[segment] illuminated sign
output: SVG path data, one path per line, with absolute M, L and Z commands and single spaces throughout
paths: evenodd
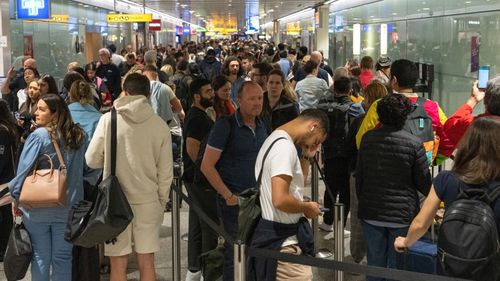
M 151 22 L 152 20 L 152 14 L 108 14 L 107 17 L 107 22 Z
M 161 31 L 161 19 L 153 19 L 148 25 L 149 31 Z
M 50 19 L 50 0 L 17 0 L 17 19 Z
M 61 14 L 52 14 L 49 21 L 54 22 L 66 23 L 69 22 L 69 15 Z

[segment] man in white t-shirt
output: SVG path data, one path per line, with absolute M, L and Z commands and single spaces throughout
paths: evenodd
M 316 218 L 321 212 L 319 204 L 315 202 L 304 202 L 302 194 L 304 179 L 296 146 L 301 147 L 303 156 L 312 158 L 326 137 L 329 126 L 327 117 L 325 113 L 316 109 L 306 109 L 297 118 L 277 128 L 266 140 L 260 150 L 256 161 L 255 174 L 258 179 L 263 163 L 260 199 L 262 211 L 262 218 L 256 228 L 250 243 L 252 247 L 280 250 L 281 252 L 299 255 L 314 255 L 313 239 L 309 223 L 306 218 Z M 250 264 L 248 280 L 312 280 L 312 272 L 311 267 L 298 264 L 293 264 L 279 261 L 254 259 Z M 270 147 L 271 148 L 263 161 L 264 156 Z

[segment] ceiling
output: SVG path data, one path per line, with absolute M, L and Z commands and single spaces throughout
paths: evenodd
M 150 8 L 180 18 L 189 22 L 205 26 L 220 27 L 221 24 L 227 27 L 233 27 L 243 31 L 246 25 L 246 21 L 251 17 L 258 16 L 261 24 L 271 21 L 325 1 L 326 0 L 145 0 L 145 5 Z M 139 4 L 144 4 L 143 0 L 131 0 Z

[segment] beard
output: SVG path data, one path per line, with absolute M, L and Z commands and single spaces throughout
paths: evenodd
M 200 105 L 205 108 L 207 108 L 213 106 L 213 98 L 208 99 L 203 97 L 201 97 L 200 101 Z

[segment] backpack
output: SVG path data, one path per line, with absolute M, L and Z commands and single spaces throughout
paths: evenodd
M 344 147 L 344 144 L 349 131 L 350 124 L 354 119 L 349 116 L 349 110 L 353 102 L 351 101 L 342 104 L 329 99 L 320 101 L 317 108 L 323 111 L 327 114 L 329 121 L 329 133 L 327 138 L 324 143 L 324 155 L 325 159 L 329 159 L 341 157 L 347 157 Z
M 178 76 L 174 78 L 175 89 L 175 94 L 177 97 L 181 102 L 184 111 L 187 113 L 192 103 L 189 93 L 188 76 L 182 73 Z
M 500 270 L 500 244 L 498 238 L 498 227 L 496 224 L 496 217 L 492 206 L 497 198 L 500 196 L 500 182 L 494 182 L 487 187 L 477 188 L 470 188 L 464 189 L 460 187 L 463 183 L 459 181 L 459 194 L 456 200 L 446 209 L 438 238 L 438 257 L 444 274 L 450 276 L 476 280 L 499 280 Z
M 202 73 L 204 78 L 210 81 L 214 81 L 213 80 L 220 72 L 220 67 L 218 67 L 218 63 L 216 62 L 215 62 L 211 64 L 203 62 L 202 61 L 200 69 Z
M 428 161 L 429 165 L 431 165 L 437 154 L 439 143 L 439 137 L 435 136 L 434 131 L 432 125 L 432 120 L 425 109 L 424 106 L 426 99 L 422 97 L 418 97 L 417 101 L 413 105 L 414 109 L 412 111 L 408 116 L 403 129 L 408 132 L 418 137 L 422 141 Z
M 193 174 L 194 173 L 193 181 L 197 186 L 204 187 L 211 186 L 211 185 L 204 175 L 201 170 L 201 166 L 205 151 L 208 141 L 210 134 L 207 134 L 202 141 L 201 141 L 196 160 L 194 161 L 193 170 L 194 168 Z M 230 128 L 229 134 L 224 146 L 223 153 L 227 151 L 231 144 L 234 138 L 234 134 L 236 125 L 236 121 L 234 115 L 230 115 L 222 118 L 227 120 L 229 122 Z

